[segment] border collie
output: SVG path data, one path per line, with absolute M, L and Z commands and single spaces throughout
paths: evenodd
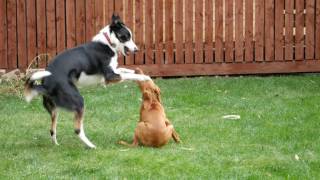
M 43 104 L 45 108 L 51 116 L 51 127 L 50 131 L 52 142 L 58 146 L 56 135 L 57 117 L 57 108 L 63 108 L 75 113 L 75 132 L 81 140 L 84 143 L 90 148 L 96 147 L 85 135 L 83 124 L 84 110 L 84 101 L 77 88 L 76 85 L 98 83 L 102 81 L 109 82 L 118 82 L 124 80 L 128 80 L 143 81 L 150 80 L 149 76 L 137 74 L 133 70 L 122 68 L 117 68 L 118 64 L 118 53 L 122 53 L 125 57 L 131 52 L 135 53 L 138 49 L 132 38 L 132 34 L 129 28 L 121 21 L 120 17 L 116 15 L 112 15 L 112 23 L 103 28 L 92 40 L 93 41 L 65 51 L 55 57 L 48 66 L 45 71 L 36 72 L 25 82 L 25 97 L 27 102 L 30 102 L 36 95 L 43 95 Z M 37 80 L 41 80 L 41 83 L 36 83 Z

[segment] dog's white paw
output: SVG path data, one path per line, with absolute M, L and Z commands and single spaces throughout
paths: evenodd
M 140 81 L 147 81 L 151 80 L 151 77 L 150 76 L 142 75 L 140 79 Z

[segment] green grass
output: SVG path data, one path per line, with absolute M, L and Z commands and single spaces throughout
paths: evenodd
M 58 141 L 61 146 L 54 146 L 51 142 L 49 136 L 50 119 L 42 106 L 40 98 L 35 99 L 32 103 L 28 104 L 13 94 L 3 93 L 6 85 L 0 85 L 0 113 L 0 179 L 88 179 L 200 179 L 320 179 L 320 75 L 300 75 L 299 76 L 245 77 L 210 77 L 196 78 L 162 79 L 155 80 L 161 89 L 163 102 L 167 115 L 174 125 L 182 140 L 183 144 L 176 144 L 172 141 L 164 147 L 159 149 L 142 147 L 128 149 L 116 143 L 120 140 L 131 141 L 134 129 L 139 117 L 140 93 L 135 83 L 129 82 L 109 86 L 105 88 L 101 87 L 81 89 L 86 102 L 85 129 L 88 137 L 97 146 L 97 150 L 87 150 L 74 133 L 72 114 L 62 111 L 59 116 L 58 125 Z M 221 117 L 229 114 L 241 114 L 241 120 L 226 120 Z M 299 156 L 299 160 L 295 159 L 295 155 Z

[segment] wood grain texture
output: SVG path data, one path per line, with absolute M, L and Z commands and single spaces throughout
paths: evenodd
M 28 65 L 27 52 L 27 33 L 26 26 L 27 28 L 26 21 L 26 2 L 23 0 L 19 0 L 21 1 L 17 1 L 17 25 L 18 49 L 18 68 L 24 70 L 26 69 Z
M 263 61 L 264 59 L 264 20 L 264 6 L 265 4 L 264 0 L 257 0 L 255 4 L 255 26 L 255 61 Z
M 133 27 L 134 29 L 133 22 L 133 1 L 131 0 L 125 0 L 125 23 L 131 30 L 133 34 Z M 125 58 L 125 64 L 129 65 L 134 64 L 134 56 L 135 55 L 131 54 Z M 133 35 L 133 39 L 135 40 L 135 36 L 136 35 L 132 34 Z
M 194 60 L 194 56 L 193 37 L 193 1 L 191 0 L 185 0 L 185 63 L 190 64 L 192 64 Z
M 55 12 L 56 12 L 55 1 L 53 0 L 47 0 L 46 9 L 46 14 L 47 32 L 47 51 L 51 58 L 55 57 L 57 50 L 57 45 L 56 41 L 57 39 L 56 35 L 57 35 Z M 49 58 L 48 60 L 50 60 Z
M 306 37 L 305 41 L 306 41 L 305 57 L 307 60 L 311 60 L 314 59 L 315 51 L 314 52 L 315 44 L 315 5 L 315 1 L 313 0 L 306 0 L 306 23 Z
M 143 38 L 144 34 L 143 25 L 143 0 L 136 0 L 135 3 L 135 29 L 136 41 L 135 41 L 137 45 L 140 50 L 135 54 L 135 64 L 144 64 L 144 50 L 145 50 Z
M 76 32 L 75 15 L 75 1 L 73 0 L 67 0 L 66 3 L 66 35 L 67 39 L 66 40 L 67 44 L 66 44 L 68 49 L 73 48 L 76 44 Z
M 36 5 L 36 1 L 34 0 L 28 0 L 27 3 L 27 54 L 28 64 L 30 64 L 32 60 L 36 57 L 37 51 L 37 38 L 36 31 L 37 33 L 36 24 L 36 9 L 35 11 Z
M 86 42 L 91 41 L 91 40 L 96 33 L 95 29 L 95 25 L 94 16 L 95 18 L 94 7 L 95 3 L 94 0 L 85 0 L 85 16 L 86 14 L 85 21 L 86 25 L 85 28 L 85 32 Z
M 182 64 L 184 63 L 184 59 L 183 42 L 183 0 L 176 0 L 175 9 L 176 16 L 175 27 L 175 38 L 176 36 L 175 42 L 176 46 L 175 47 L 175 64 Z
M 235 62 L 243 62 L 244 58 L 244 46 L 243 25 L 243 18 L 244 13 L 243 6 L 243 0 L 236 0 L 235 3 L 235 42 Z
M 285 3 L 285 60 L 293 60 L 293 49 L 294 45 L 293 33 L 294 19 L 293 13 L 294 5 L 294 1 L 290 0 L 286 0 Z
M 66 24 L 65 11 L 66 5 L 64 1 L 61 1 L 57 0 L 56 3 L 56 17 L 57 35 L 57 53 L 59 53 L 65 50 L 66 46 Z M 88 1 L 90 0 L 86 0 Z
M 305 22 L 304 13 L 304 0 L 296 0 L 296 8 L 295 25 L 296 29 L 295 42 L 295 60 L 303 60 L 304 58 L 304 48 L 305 42 L 304 44 L 305 39 L 304 32 L 304 26 Z
M 253 61 L 253 24 L 253 0 L 246 0 L 245 3 L 245 61 L 249 62 Z
M 203 0 L 197 0 L 197 1 L 195 4 L 195 63 L 200 64 L 204 62 L 203 55 Z
M 224 62 L 224 54 L 223 37 L 223 1 L 221 0 L 216 0 L 215 9 L 215 62 Z
M 124 6 L 123 1 L 116 1 L 118 2 L 114 4 L 115 9 L 114 10 L 115 13 L 119 15 L 123 22 L 125 18 L 125 17 L 123 13 L 124 13 Z M 125 58 L 121 53 L 118 58 L 118 61 L 119 65 L 124 65 L 125 63 Z M 111 13 L 111 9 L 109 7 L 109 12 L 107 13 Z M 103 26 L 106 26 L 107 22 L 106 24 L 105 22 Z
M 205 63 L 213 63 L 214 59 L 213 54 L 213 1 L 211 0 L 206 0 L 205 3 Z
M 226 17 L 225 22 L 225 58 L 225 62 L 233 62 L 234 60 L 234 48 L 233 31 L 234 31 L 233 26 L 233 1 L 231 0 L 227 1 L 225 1 L 226 14 L 225 17 Z
M 8 67 L 7 56 L 7 16 L 6 14 L 7 10 L 7 6 L 6 1 L 2 0 L 1 2 L 0 0 L 0 43 L 0 67 L 1 69 L 5 69 Z
M 155 52 L 156 50 L 155 57 L 155 63 L 158 64 L 163 64 L 164 55 L 163 54 L 163 33 L 164 29 L 163 21 L 164 23 L 163 16 L 163 11 L 164 13 L 163 6 L 163 0 L 157 0 L 155 6 L 155 28 Z
M 145 36 L 145 45 L 146 49 L 145 56 L 145 64 L 153 64 L 154 59 L 153 48 L 153 2 L 151 1 L 145 1 L 145 31 L 146 29 Z
M 17 55 L 17 24 L 16 20 L 17 16 L 17 10 L 16 12 L 17 6 L 16 0 L 8 0 L 7 3 L 7 17 L 8 35 L 7 33 L 8 39 L 7 43 L 8 51 L 7 57 L 8 59 L 8 69 L 11 70 L 17 68 L 17 60 L 18 62 Z
M 165 22 L 166 20 L 165 27 L 165 63 L 168 64 L 173 64 L 174 62 L 174 55 L 173 48 L 174 50 L 173 37 L 173 0 L 166 0 L 165 3 Z
M 275 8 L 274 3 L 276 2 L 273 0 L 265 0 L 265 29 L 264 27 L 265 35 L 265 60 L 268 61 L 274 61 L 275 47 L 275 42 L 274 40 L 275 36 L 274 32 L 275 33 L 274 29 L 275 27 L 275 22 L 274 17 L 275 19 L 275 12 L 274 14 Z
M 315 55 L 317 60 L 320 60 L 320 1 L 318 0 L 316 2 L 316 8 L 317 6 L 316 11 L 316 32 L 315 47 Z
M 283 33 L 284 29 L 284 16 L 283 12 L 284 10 L 285 0 L 278 0 L 278 1 L 275 5 L 275 60 L 278 61 L 283 61 L 284 59 L 284 37 Z

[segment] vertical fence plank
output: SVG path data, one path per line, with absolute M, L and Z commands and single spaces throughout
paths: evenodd
M 285 59 L 288 60 L 293 60 L 293 22 L 293 17 L 294 1 L 292 0 L 286 0 L 285 9 Z
M 37 8 L 36 6 L 37 12 L 37 45 L 38 55 L 47 53 L 46 42 L 46 4 L 46 0 L 37 0 Z M 46 66 L 46 59 L 41 59 L 38 64 L 40 68 L 45 68 Z
M 225 34 L 225 61 L 228 62 L 233 62 L 234 58 L 234 48 L 233 31 L 233 0 L 227 0 L 229 1 L 225 1 L 226 14 L 225 17 L 226 17 L 225 22 L 225 29 L 226 27 Z
M 56 2 L 56 17 L 57 35 L 57 52 L 59 53 L 65 50 L 66 46 L 66 37 L 65 39 L 66 33 L 66 27 L 65 22 L 66 24 L 65 11 L 66 5 L 64 1 L 58 0 Z
M 284 60 L 284 48 L 283 50 L 284 42 L 283 30 L 284 24 L 284 17 L 283 13 L 284 9 L 284 1 L 286 0 L 277 0 L 275 4 L 275 60 L 280 61 Z
M 205 3 L 205 63 L 212 63 L 213 61 L 213 1 L 211 0 L 206 0 Z
M 223 0 L 216 0 L 215 3 L 215 62 L 222 62 L 224 61 L 223 44 Z
M 36 9 L 35 11 L 36 5 L 36 1 L 34 0 L 28 0 L 27 3 L 27 54 L 28 64 L 32 63 L 31 62 L 35 57 L 37 53 L 37 48 L 36 39 L 37 41 L 36 32 Z
M 264 0 L 259 0 L 255 2 L 255 24 L 255 61 L 263 61 L 264 59 L 263 55 L 264 53 L 264 2 L 265 4 Z
M 18 67 L 21 69 L 26 69 L 28 64 L 27 59 L 27 53 L 26 34 L 26 5 L 25 1 L 19 0 L 17 2 L 17 22 L 18 48 Z
M 126 16 L 125 21 L 126 25 L 131 29 L 132 33 L 133 33 L 133 1 L 131 0 L 126 0 L 125 3 L 125 14 L 126 12 L 125 18 Z M 132 65 L 134 62 L 134 56 L 135 55 L 131 54 L 130 55 L 126 57 L 125 64 L 128 65 Z M 134 34 L 131 35 L 133 35 L 133 39 L 135 40 L 135 38 Z
M 115 7 L 114 11 L 113 11 L 111 6 L 110 4 L 108 9 L 109 13 L 108 15 L 111 16 L 107 18 L 109 18 L 109 20 L 112 15 L 112 13 L 114 12 L 120 16 L 122 20 L 125 20 L 126 17 L 124 15 L 124 5 L 122 0 L 118 0 L 118 2 L 117 0 L 115 4 L 114 2 L 114 9 Z M 111 1 L 113 0 L 109 0 L 109 3 Z M 107 4 L 108 2 L 108 1 L 106 2 Z
M 104 9 L 103 4 L 103 0 L 95 0 L 95 11 L 94 9 L 95 13 L 95 33 L 97 33 L 103 28 L 105 23 L 104 22 L 103 11 Z M 110 3 L 105 3 L 108 4 Z
M 253 0 L 246 0 L 245 3 L 245 61 L 253 61 Z
M 295 25 L 295 60 L 303 60 L 304 58 L 304 23 L 305 25 L 304 16 L 304 0 L 296 0 L 296 15 L 295 20 L 296 18 Z
M 135 3 L 135 25 L 136 43 L 137 45 L 140 50 L 139 52 L 135 54 L 135 64 L 141 65 L 144 64 L 144 60 L 143 55 L 144 55 L 143 38 L 144 33 L 143 30 L 143 0 L 136 0 Z
M 245 1 L 241 0 L 236 0 L 235 3 L 235 41 L 235 62 L 242 62 L 243 60 L 244 51 L 243 50 L 244 41 L 243 30 L 243 2 Z
M 67 47 L 68 49 L 74 47 L 76 45 L 76 41 L 75 22 L 75 1 L 73 0 L 67 0 L 66 3 L 66 34 L 67 40 L 66 38 L 67 43 Z
M 86 42 L 85 36 L 86 34 L 85 29 L 86 25 L 85 8 L 85 0 L 77 0 L 76 3 L 76 43 L 78 44 L 82 44 Z
M 203 0 L 197 0 L 197 2 L 195 4 L 195 41 L 195 63 L 203 63 Z
M 274 19 L 274 5 L 275 1 L 273 0 L 265 0 L 265 30 L 264 28 L 265 34 L 265 60 L 268 61 L 273 61 L 274 59 L 274 36 L 274 26 L 275 28 Z
M 315 35 L 314 37 L 315 30 L 314 32 L 315 24 L 315 4 L 314 0 L 306 0 L 306 43 L 305 58 L 311 60 L 315 59 L 314 58 L 314 45 Z
M 153 1 L 151 0 L 147 1 L 145 1 L 145 31 L 146 29 L 145 36 L 146 54 L 145 53 L 146 59 L 146 64 L 153 64 L 154 57 L 153 52 Z
M 55 13 L 56 9 L 55 4 L 55 0 L 47 0 L 47 4 L 46 8 L 47 14 L 47 50 L 51 57 L 54 57 L 56 54 L 57 49 L 56 48 L 56 24 Z
M 316 39 L 315 45 L 316 43 L 315 51 L 316 55 L 315 53 L 315 59 L 320 60 L 320 1 L 318 0 L 315 2 L 317 3 L 316 6 L 316 37 L 315 41 Z
M 193 62 L 193 53 L 194 55 L 193 48 L 193 1 L 191 0 L 185 0 L 185 63 L 188 64 L 192 64 Z
M 17 17 L 16 6 L 17 5 L 16 0 L 8 0 L 7 3 L 7 16 L 8 34 L 8 67 L 9 69 L 13 69 L 17 68 L 17 45 L 16 47 L 17 40 L 17 36 L 16 32 L 17 28 L 16 17 Z
M 122 1 L 117 1 L 117 3 L 115 3 L 115 7 L 114 12 L 120 16 L 123 21 L 124 19 L 125 18 L 123 14 L 124 12 L 124 8 L 123 1 L 121 0 Z M 124 65 L 125 63 L 125 61 L 124 63 L 125 59 L 123 55 L 122 54 L 118 57 L 118 61 L 119 65 Z
M 165 21 L 166 19 L 165 28 L 166 28 L 165 33 L 165 63 L 172 64 L 174 63 L 173 48 L 174 48 L 173 41 L 173 0 L 166 0 L 165 3 Z
M 91 41 L 91 40 L 95 34 L 95 29 L 94 24 L 95 26 L 94 15 L 94 7 L 95 1 L 93 0 L 85 0 L 86 5 L 85 6 L 86 21 L 85 32 L 86 41 Z
M 177 64 L 182 64 L 184 63 L 183 52 L 183 0 L 176 0 L 175 3 L 175 12 L 176 16 L 175 27 L 175 37 L 176 37 L 175 41 L 176 45 L 175 58 L 176 61 L 174 62 Z
M 110 24 L 111 22 L 111 18 L 114 12 L 114 6 L 117 6 L 118 9 L 120 7 L 116 4 L 120 1 L 118 0 L 105 0 L 105 8 L 106 14 L 105 12 L 106 19 L 105 17 L 106 21 L 105 24 Z M 117 3 L 115 4 L 114 2 L 116 1 Z M 134 0 L 130 0 L 132 1 Z M 97 31 L 98 33 L 98 30 Z
M 156 56 L 155 63 L 158 64 L 162 64 L 163 60 L 163 0 L 156 0 L 155 3 L 156 3 L 155 6 L 155 42 Z
M 6 13 L 7 5 L 5 0 L 1 0 L 3 1 L 0 1 L 0 43 L 0 68 L 6 69 L 7 67 L 7 19 Z

